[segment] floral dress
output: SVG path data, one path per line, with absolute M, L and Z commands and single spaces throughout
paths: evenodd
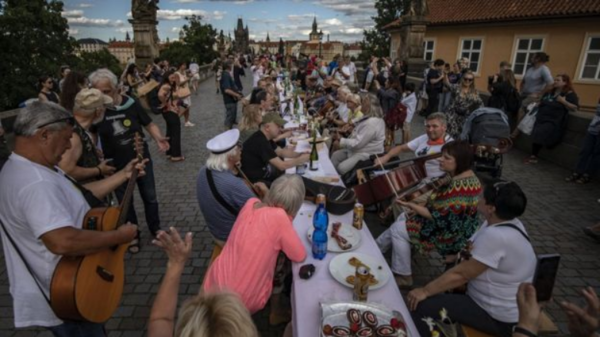
M 482 189 L 480 182 L 476 176 L 454 179 L 447 185 L 431 194 L 426 205 L 432 216 L 431 220 L 416 214 L 407 220 L 406 224 L 411 243 L 421 254 L 426 253 L 434 249 L 442 256 L 457 253 L 463 248 L 467 241 L 475 232 L 479 225 L 477 209 L 478 197 Z
M 448 119 L 448 126 L 447 133 L 451 135 L 454 139 L 458 139 L 458 138 L 462 132 L 463 125 L 468 116 L 475 110 L 483 106 L 483 102 L 477 92 L 465 94 L 461 92 L 460 84 L 450 85 L 451 101 L 446 111 Z

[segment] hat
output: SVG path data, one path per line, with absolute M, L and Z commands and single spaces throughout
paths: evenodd
M 237 129 L 231 129 L 220 134 L 211 139 L 207 142 L 206 146 L 209 151 L 214 154 L 222 154 L 228 152 L 234 148 L 238 143 L 240 135 L 240 131 Z
M 269 113 L 263 116 L 262 121 L 263 124 L 268 123 L 274 123 L 281 127 L 283 127 L 286 123 L 286 121 L 280 117 L 281 116 L 277 113 L 271 112 L 273 113 Z
M 108 96 L 103 94 L 100 90 L 92 88 L 91 90 L 86 88 L 79 91 L 75 98 L 75 110 L 79 109 L 86 110 L 92 110 L 109 105 L 113 103 L 113 99 Z

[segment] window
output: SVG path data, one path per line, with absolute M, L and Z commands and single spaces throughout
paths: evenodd
M 519 76 L 523 76 L 529 67 L 531 67 L 530 60 L 531 54 L 543 51 L 544 39 L 542 38 L 518 38 L 517 41 L 515 54 L 513 62 L 513 70 L 515 75 Z
M 433 40 L 425 40 L 424 43 L 424 60 L 429 62 L 433 61 L 433 56 L 435 44 L 435 41 Z
M 461 49 L 460 58 L 465 58 L 469 59 L 469 67 L 474 73 L 478 73 L 479 68 L 481 61 L 481 55 L 483 42 L 481 38 L 471 38 L 469 39 L 463 39 L 462 42 Z
M 585 80 L 600 80 L 600 34 L 595 36 L 589 36 L 586 42 L 584 58 L 584 62 L 581 70 L 580 79 Z

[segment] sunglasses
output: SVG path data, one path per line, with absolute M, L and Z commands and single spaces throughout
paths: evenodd
M 75 124 L 75 118 L 73 117 L 64 117 L 66 118 L 61 118 L 56 120 L 45 123 L 37 127 L 37 129 L 40 129 L 47 126 L 58 123 L 66 123 L 71 126 L 74 126 Z
M 471 82 L 475 79 L 471 78 L 464 78 L 463 80 L 467 82 Z

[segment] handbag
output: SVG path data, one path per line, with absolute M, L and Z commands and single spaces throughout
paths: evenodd
M 538 106 L 536 103 L 535 106 L 531 107 L 531 106 L 532 105 L 528 106 L 528 111 L 521 121 L 518 126 L 518 129 L 523 133 L 529 135 L 532 133 L 538 111 Z

